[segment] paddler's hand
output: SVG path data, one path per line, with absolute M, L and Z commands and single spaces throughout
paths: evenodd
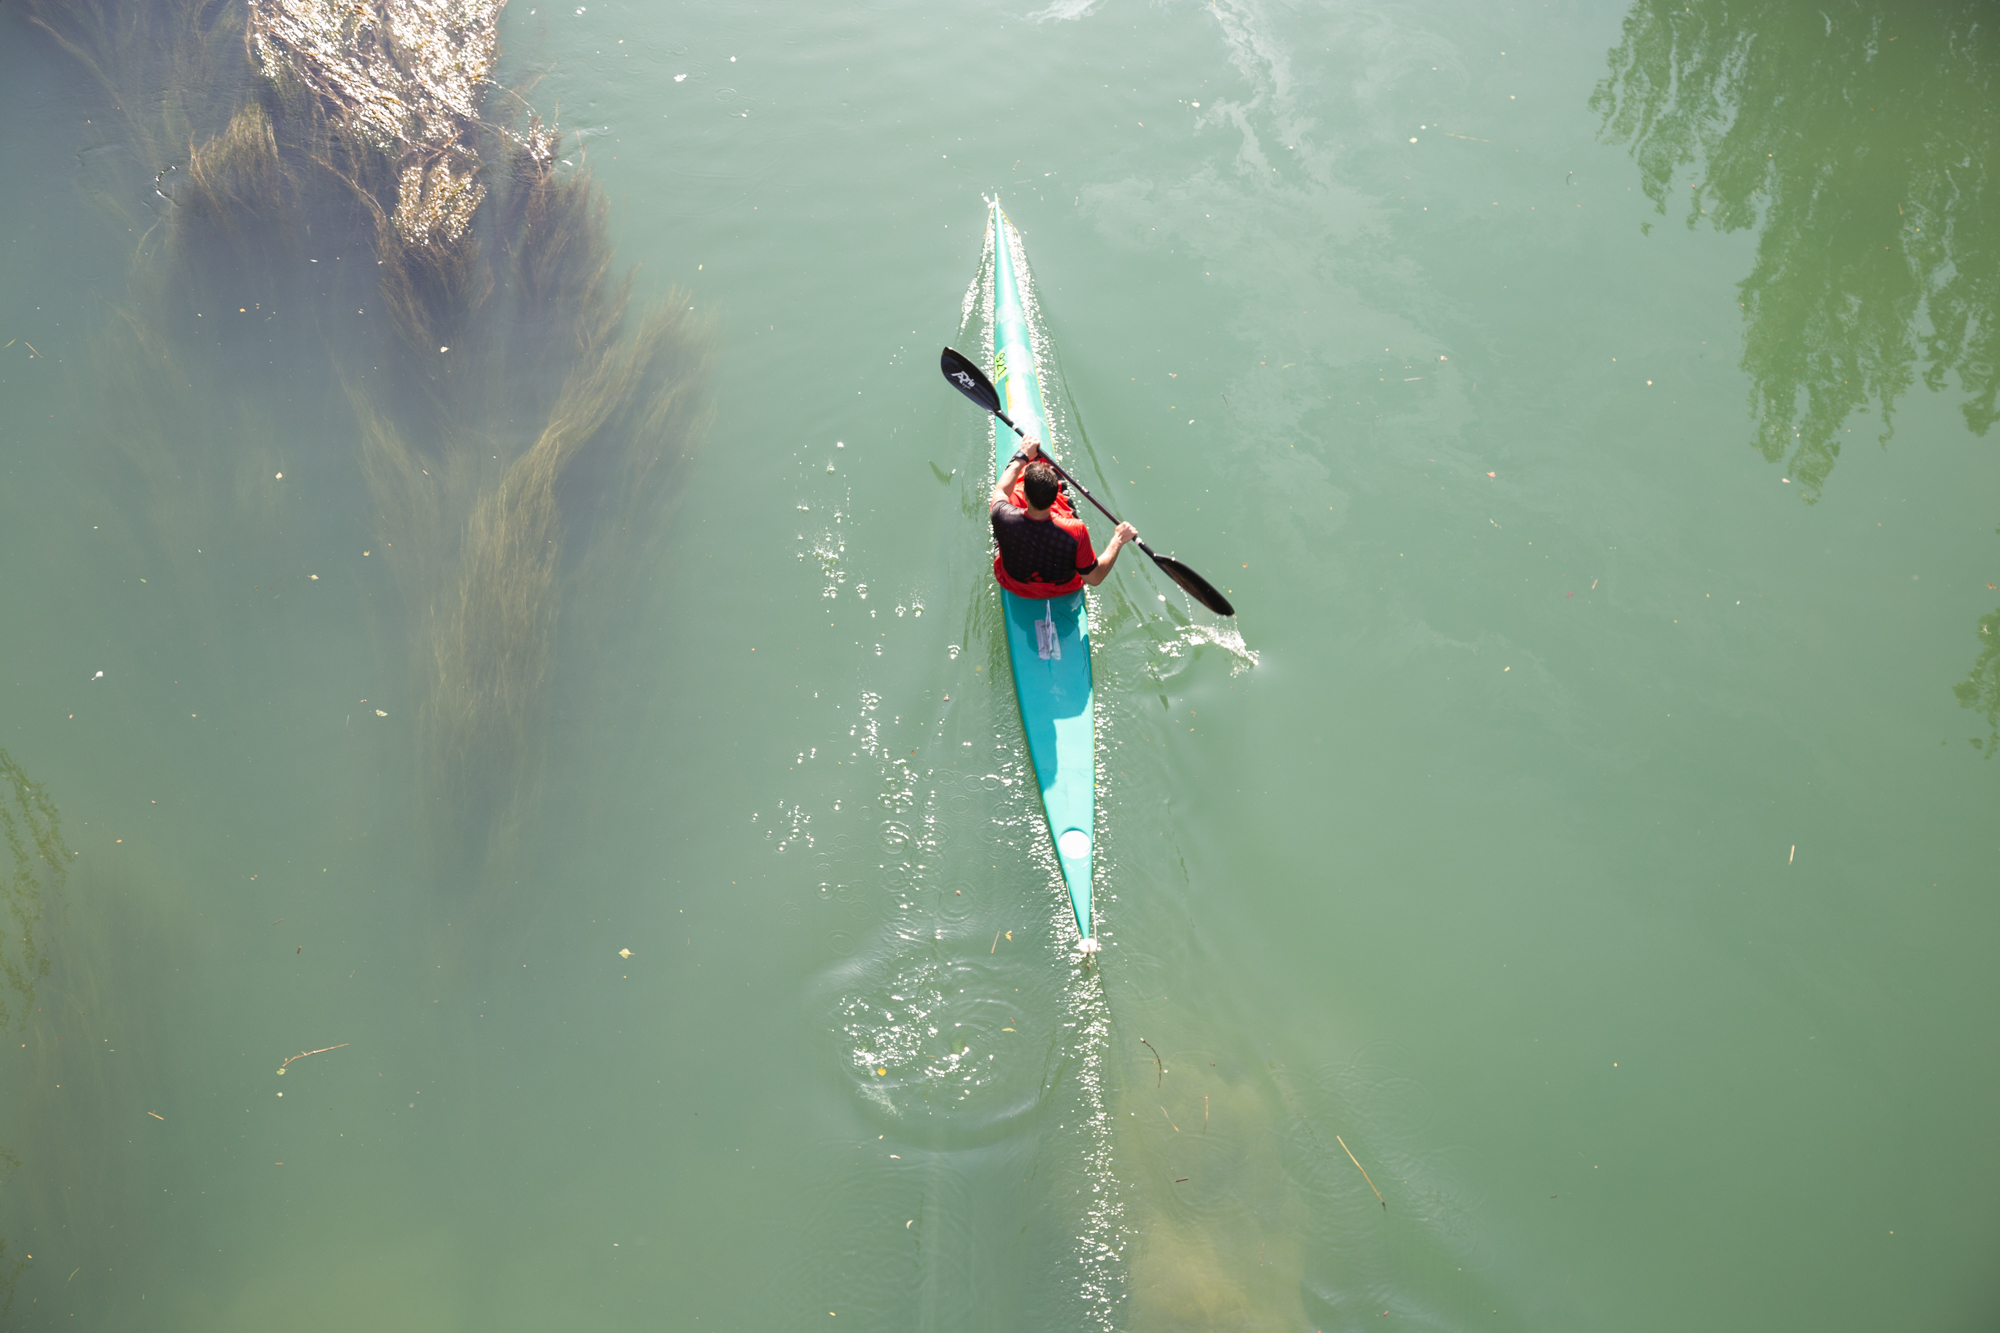
M 1033 437 L 1025 437 L 1020 451 L 1007 464 L 997 479 L 991 498 L 993 503 L 1010 502 L 1009 494 L 1013 486 L 1019 479 L 1030 462 L 1039 457 L 1040 442 Z
M 1137 532 L 1129 523 L 1121 522 L 1116 525 L 1113 535 L 1099 556 L 1097 563 L 1091 572 L 1082 575 L 1084 583 L 1089 586 L 1099 586 L 1109 574 L 1124 545 L 1137 541 Z

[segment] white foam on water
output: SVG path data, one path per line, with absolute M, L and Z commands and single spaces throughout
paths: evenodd
M 1072 21 L 1085 17 L 1097 7 L 1101 0 L 1055 0 L 1048 7 L 1027 16 L 1031 22 Z
M 1218 647 L 1230 656 L 1230 675 L 1235 676 L 1258 665 L 1260 658 L 1259 652 L 1248 647 L 1240 631 L 1233 623 L 1192 621 L 1182 627 L 1178 636 L 1162 644 L 1162 650 L 1170 656 L 1178 656 L 1207 644 Z

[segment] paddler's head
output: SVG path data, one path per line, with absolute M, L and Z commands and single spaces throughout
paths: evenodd
M 1023 486 L 1024 496 L 1031 510 L 1038 516 L 1044 516 L 1054 503 L 1058 494 L 1058 478 L 1053 468 L 1045 461 L 1037 459 L 1028 465 L 1023 474 Z

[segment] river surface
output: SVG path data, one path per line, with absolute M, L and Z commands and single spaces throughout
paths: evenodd
M 609 417 L 604 449 L 667 441 L 659 472 L 578 465 L 540 493 L 513 462 L 563 415 L 524 364 L 597 346 L 533 302 L 490 309 L 429 350 L 387 338 L 375 225 L 322 190 L 230 233 L 229 261 L 182 247 L 220 89 L 257 90 L 239 33 L 167 77 L 143 50 L 99 78 L 16 3 L 0 20 L 0 732 L 15 795 L 0 1129 L 0 1322 L 17 1329 L 1831 1330 L 1992 1328 L 2000 1319 L 1995 943 L 2000 941 L 2000 454 L 1992 434 L 2000 277 L 2000 46 L 1983 5 L 1036 0 L 995 4 L 511 4 L 501 12 L 492 120 L 531 104 L 559 133 L 550 170 L 601 205 L 607 282 L 637 266 L 621 347 L 654 311 L 673 413 Z M 985 200 L 997 193 L 1024 240 L 1077 479 L 1233 598 L 1235 622 L 1209 617 L 1134 552 L 1095 593 L 1100 961 L 1083 968 L 1026 762 L 984 532 L 992 436 L 935 370 L 945 343 L 981 357 Z M 534 493 L 561 522 L 492 549 L 541 580 L 518 600 L 467 555 Z M 434 503 L 423 449 L 448 434 L 458 470 Z M 508 254 L 489 202 L 471 233 Z

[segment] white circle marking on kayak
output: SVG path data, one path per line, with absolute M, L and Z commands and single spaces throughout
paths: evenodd
M 1073 859 L 1080 859 L 1090 854 L 1091 846 L 1091 837 L 1081 829 L 1070 829 L 1061 834 L 1058 840 L 1058 847 L 1063 856 Z

